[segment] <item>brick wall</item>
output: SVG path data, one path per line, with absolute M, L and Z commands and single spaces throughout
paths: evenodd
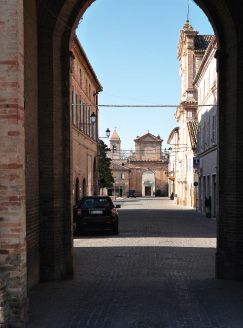
M 40 261 L 39 246 L 40 241 L 39 240 L 39 154 L 38 119 L 38 65 L 37 32 L 37 23 L 34 17 L 37 19 L 35 3 L 35 0 L 26 2 L 24 15 L 25 23 L 24 27 L 25 29 L 25 140 L 26 162 L 26 211 L 27 233 L 27 274 L 28 288 L 32 287 L 39 282 Z
M 83 195 L 92 195 L 98 192 L 97 187 L 98 179 L 97 171 L 98 167 L 97 162 L 98 158 L 97 153 L 98 149 L 97 140 L 97 130 L 99 117 L 98 116 L 98 108 L 94 106 L 85 106 L 88 105 L 97 104 L 98 98 L 95 92 L 103 90 L 86 55 L 78 39 L 75 37 L 72 44 L 71 68 L 72 76 L 71 90 L 73 93 L 72 103 L 79 105 L 70 107 L 72 151 L 72 207 Z M 90 125 L 90 118 L 87 116 L 95 112 L 97 124 Z M 93 130 L 93 134 L 89 134 L 88 129 Z M 78 192 L 76 189 L 76 183 L 78 180 Z M 73 119 L 73 109 L 75 113 L 75 119 Z M 82 103 L 82 114 L 80 111 L 81 107 L 80 102 Z
M 12 0 L 0 2 L 1 31 L 0 38 L 0 46 L 1 50 L 0 59 L 0 88 L 1 92 L 0 107 L 0 180 L 0 229 L 1 233 L 0 240 L 0 267 L 7 277 L 8 300 L 10 307 L 10 323 L 15 321 L 22 325 L 25 319 L 26 299 L 26 253 L 25 188 L 25 141 L 24 118 L 24 41 L 23 18 L 23 5 L 22 1 Z

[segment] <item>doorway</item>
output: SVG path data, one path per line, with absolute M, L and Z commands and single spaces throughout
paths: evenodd
M 145 186 L 145 196 L 151 196 L 151 186 Z

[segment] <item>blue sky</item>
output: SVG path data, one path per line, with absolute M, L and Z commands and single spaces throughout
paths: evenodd
M 179 38 L 179 32 L 186 22 L 188 9 L 188 0 L 96 0 L 85 13 L 76 32 L 81 43 L 90 61 L 103 88 L 103 92 L 99 96 L 99 104 L 136 105 L 177 105 L 180 100 L 180 91 L 179 62 L 177 58 L 177 49 Z M 134 148 L 134 139 L 149 132 L 157 136 L 159 134 L 164 141 L 163 148 L 167 147 L 167 140 L 172 129 L 179 125 L 174 116 L 175 108 L 106 108 L 100 107 L 99 114 L 99 133 L 101 137 L 105 137 L 105 131 L 108 127 L 113 133 L 115 127 L 121 139 L 121 149 L 129 149 Z M 208 19 L 199 7 L 191 0 L 189 15 L 191 26 L 201 34 L 214 34 Z M 103 139 L 106 143 L 108 139 Z

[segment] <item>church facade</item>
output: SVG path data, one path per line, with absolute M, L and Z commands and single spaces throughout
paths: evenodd
M 120 170 L 129 171 L 129 180 L 124 190 L 136 190 L 136 194 L 138 197 L 151 196 L 168 196 L 168 183 L 167 179 L 168 163 L 168 156 L 162 150 L 162 144 L 163 140 L 159 136 L 155 136 L 150 133 L 148 133 L 140 137 L 139 136 L 134 140 L 135 144 L 135 151 L 130 153 L 130 155 L 126 158 L 122 157 L 121 145 L 121 141 L 116 131 L 115 130 L 110 140 L 110 144 L 112 164 L 112 168 L 113 176 L 115 176 L 115 169 L 120 165 Z M 124 191 L 122 196 L 125 196 Z M 128 175 L 125 173 L 124 177 Z
M 168 196 L 168 183 L 167 179 L 168 163 L 168 158 L 162 151 L 162 144 L 163 140 L 159 136 L 155 136 L 150 133 L 148 133 L 140 137 L 138 136 L 135 140 L 135 154 L 128 159 L 129 167 L 131 172 L 130 177 L 130 189 L 136 190 L 137 196 Z

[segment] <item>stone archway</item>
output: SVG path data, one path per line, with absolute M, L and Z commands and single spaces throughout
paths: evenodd
M 8 1 L 1 3 L 1 12 L 7 14 L 2 18 L 1 49 L 0 91 L 4 91 L 1 101 L 1 125 L 0 138 L 5 141 L 0 145 L 1 158 L 0 167 L 1 180 L 0 185 L 1 201 L 0 212 L 1 244 L 6 246 L 1 251 L 3 262 L 1 269 L 9 277 L 8 282 L 9 302 L 14 310 L 10 314 L 10 323 L 22 325 L 26 318 L 27 290 L 27 282 L 30 288 L 42 280 L 51 280 L 72 277 L 73 273 L 71 214 L 71 197 L 70 118 L 69 111 L 71 99 L 69 82 L 70 66 L 70 44 L 79 20 L 85 11 L 94 0 L 13 0 L 10 9 Z M 243 158 L 241 131 L 243 123 L 242 107 L 243 99 L 243 48 L 242 33 L 243 5 L 241 0 L 229 1 L 223 0 L 194 0 L 207 15 L 215 30 L 219 47 L 217 53 L 219 88 L 219 137 L 218 172 L 217 176 L 218 218 L 218 238 L 216 260 L 216 277 L 221 278 L 243 280 L 243 228 L 242 224 L 243 208 L 242 172 Z M 6 240 L 14 241 L 16 252 L 14 265 L 11 258 L 12 244 Z M 27 259 L 33 270 L 26 270 Z M 18 276 L 14 266 L 18 266 Z M 13 10 L 9 20 L 9 11 Z M 9 75 L 10 70 L 16 73 Z M 11 42 L 11 47 L 6 46 Z M 25 242 L 27 236 L 27 247 Z

